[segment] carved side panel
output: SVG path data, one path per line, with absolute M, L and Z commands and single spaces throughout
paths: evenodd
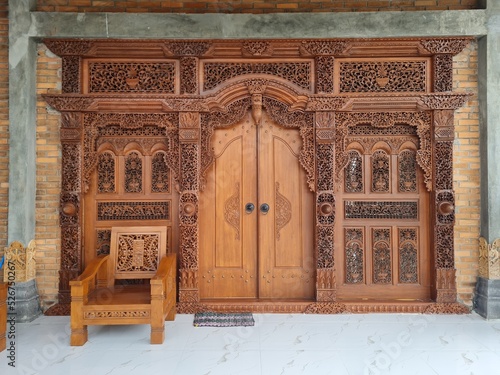
M 316 66 L 316 93 L 334 93 L 334 56 L 320 56 L 315 58 Z
M 444 92 L 453 90 L 453 56 L 450 54 L 444 54 L 440 55 L 436 55 L 433 57 L 434 65 L 434 92 Z
M 100 193 L 114 193 L 116 190 L 116 157 L 113 153 L 109 152 L 105 152 L 99 155 L 97 171 L 97 191 Z
M 180 59 L 180 94 L 196 94 L 198 91 L 198 59 L 193 57 L 184 57 Z
M 377 228 L 372 230 L 372 241 L 373 247 L 372 251 L 373 255 L 373 284 L 390 284 L 392 281 L 392 275 L 391 232 L 391 228 Z
M 417 170 L 416 153 L 411 150 L 403 150 L 398 156 L 398 192 L 408 192 L 410 193 L 417 192 Z
M 359 284 L 364 282 L 364 270 L 365 264 L 364 247 L 364 232 L 363 228 L 345 228 L 344 231 L 345 255 L 345 282 L 348 284 Z
M 171 193 L 171 188 L 170 169 L 168 168 L 166 163 L 167 153 L 162 151 L 159 151 L 154 154 L 151 161 L 151 189 L 153 193 Z
M 390 165 L 389 157 L 385 151 L 380 150 L 373 153 L 371 160 L 372 182 L 371 191 L 373 192 L 380 193 L 389 192 L 391 184 L 391 180 Z
M 352 150 L 348 152 L 348 163 L 345 168 L 345 182 L 344 186 L 345 192 L 350 193 L 360 193 L 364 191 L 364 180 L 363 159 L 358 151 Z
M 81 88 L 80 84 L 81 82 L 81 57 L 77 56 L 63 56 L 62 59 L 62 93 L 81 93 Z
M 418 243 L 417 228 L 398 228 L 398 238 L 399 260 L 399 283 L 418 283 Z

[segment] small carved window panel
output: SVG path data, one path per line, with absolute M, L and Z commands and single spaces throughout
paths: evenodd
M 345 192 L 350 193 L 358 193 L 363 192 L 364 187 L 363 180 L 363 159 L 361 155 L 355 150 L 351 150 L 348 154 L 349 159 L 347 165 L 345 169 Z
M 165 161 L 166 160 L 166 156 L 165 152 L 161 151 L 154 154 L 151 160 L 152 166 L 152 172 L 151 191 L 154 193 L 170 193 L 170 171 Z
M 391 249 L 391 228 L 373 228 L 372 233 L 373 255 L 372 253 L 373 265 L 373 284 L 390 284 L 392 281 Z
M 385 193 L 390 191 L 390 164 L 389 157 L 385 151 L 379 150 L 374 153 L 371 158 L 372 172 L 372 192 Z
M 399 282 L 409 284 L 414 283 L 418 283 L 418 257 L 417 228 L 398 228 L 399 254 Z
M 115 193 L 115 175 L 116 160 L 115 155 L 110 152 L 105 152 L 99 155 L 98 164 L 98 193 Z
M 136 152 L 132 152 L 126 156 L 125 163 L 125 193 L 141 193 L 143 190 L 143 184 L 142 171 L 143 173 L 142 157 Z
M 399 192 L 417 192 L 417 170 L 416 153 L 411 150 L 404 150 L 399 154 L 398 159 L 398 178 L 399 176 L 398 186 Z
M 364 241 L 363 228 L 345 228 L 344 231 L 345 255 L 345 282 L 348 284 L 359 284 L 364 283 Z

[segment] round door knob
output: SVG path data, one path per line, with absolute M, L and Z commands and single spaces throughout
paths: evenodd
M 270 207 L 267 203 L 263 203 L 262 205 L 261 203 L 260 210 L 263 214 L 267 214 L 269 212 L 270 208 Z
M 245 206 L 245 212 L 248 214 L 252 213 L 255 208 L 254 204 L 252 203 L 247 203 Z

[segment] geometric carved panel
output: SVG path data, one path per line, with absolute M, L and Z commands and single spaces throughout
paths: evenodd
M 394 202 L 362 201 L 345 201 L 345 218 L 348 219 L 418 219 L 418 202 L 407 201 L 405 202 Z

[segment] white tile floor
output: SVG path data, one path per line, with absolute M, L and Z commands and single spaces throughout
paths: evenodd
M 486 321 L 474 313 L 469 315 L 444 315 L 382 314 L 356 315 L 255 314 L 256 325 L 252 327 L 236 327 L 226 328 L 192 327 L 193 315 L 177 315 L 175 322 L 167 322 L 166 339 L 163 345 L 149 345 L 149 326 L 121 326 L 89 327 L 89 341 L 82 347 L 69 347 L 69 317 L 41 317 L 30 323 L 16 325 L 15 369 L 9 366 L 8 351 L 0 353 L 0 374 L 103 375 L 126 374 L 199 375 L 238 374 L 259 375 L 323 374 L 342 375 L 386 374 L 405 375 L 500 375 L 500 321 Z

